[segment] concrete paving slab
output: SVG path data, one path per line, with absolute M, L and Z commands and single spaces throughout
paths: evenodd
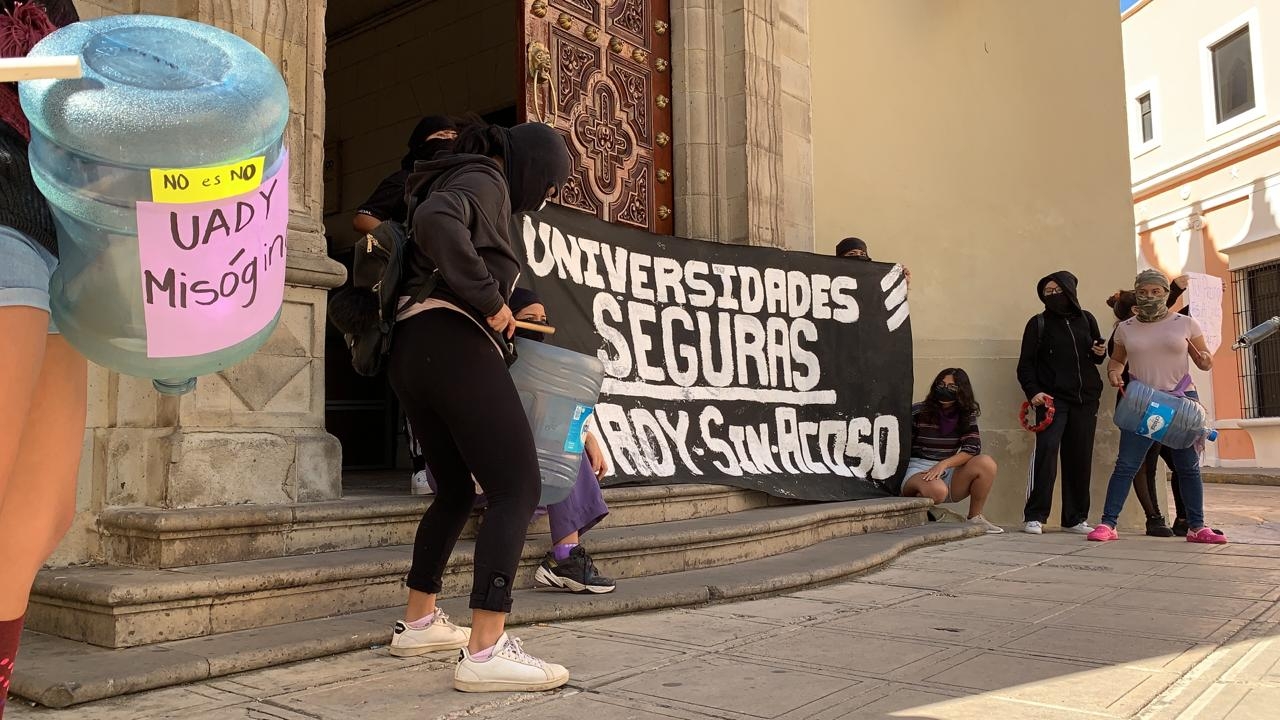
M 862 706 L 842 708 L 843 712 L 820 720 L 882 720 L 889 718 L 916 720 L 990 720 L 994 718 L 1049 720 L 1098 720 L 1099 714 L 1070 711 L 1035 703 L 1028 703 L 987 695 L 953 697 L 908 686 L 889 689 L 885 695 L 875 695 L 879 698 Z
M 939 594 L 911 600 L 900 604 L 895 607 L 907 611 L 913 611 L 1027 622 L 1036 622 L 1050 618 L 1074 607 L 1074 604 L 1030 599 Z
M 1137 609 L 1152 612 L 1168 612 L 1231 619 L 1254 620 L 1272 607 L 1271 603 L 1242 599 L 1181 594 L 1137 588 L 1120 589 L 1094 599 L 1091 604 L 1096 605 Z
M 1090 605 L 1072 609 L 1054 618 L 1050 623 L 1056 626 L 1092 628 L 1152 636 L 1200 641 L 1225 641 L 1246 625 L 1244 621 L 1166 613 L 1151 613 L 1146 611 Z
M 825 673 L 818 670 L 808 672 L 720 657 L 707 657 L 666 667 L 607 687 L 613 691 L 624 692 L 631 696 L 716 715 L 727 712 L 741 716 L 760 718 L 806 718 L 837 703 L 841 699 L 855 694 L 859 686 L 867 682 Z
M 1005 633 L 1028 627 L 1023 623 L 969 617 L 918 612 L 893 607 L 865 612 L 823 624 L 824 627 L 860 634 L 874 634 L 898 638 L 910 638 L 964 645 L 972 645 L 989 636 L 999 633 Z
M 599 620 L 566 623 L 559 626 L 570 631 L 633 637 L 649 641 L 663 641 L 669 645 L 705 649 L 712 649 L 729 642 L 777 629 L 775 625 L 744 620 L 708 616 L 687 611 L 675 611 L 663 613 L 649 613 Z
M 792 593 L 792 597 L 821 600 L 862 607 L 869 607 L 889 605 L 926 594 L 926 590 L 855 581 Z
M 727 605 L 710 606 L 696 612 L 717 616 L 732 617 L 743 617 L 758 620 L 770 620 L 782 623 L 804 622 L 849 609 L 848 605 L 833 601 L 784 596 Z
M 1098 587 L 1124 587 L 1134 583 L 1139 576 L 1128 573 L 1119 574 L 1103 571 L 1079 570 L 1090 566 L 1083 562 L 1075 566 L 1069 565 L 1055 567 L 1037 566 L 1015 570 L 1000 576 L 1001 580 L 1021 582 L 1053 582 Z
M 1226 581 L 1202 582 L 1184 577 L 1162 576 L 1144 578 L 1139 585 L 1144 589 L 1155 591 L 1165 591 L 1215 597 L 1230 597 L 1248 599 L 1273 601 L 1280 598 L 1280 586 L 1271 583 Z
M 736 657 L 753 658 L 767 658 L 790 661 L 807 666 L 818 666 L 876 676 L 888 676 L 902 668 L 940 653 L 948 648 L 941 645 L 871 636 L 854 636 L 813 627 L 805 627 L 736 648 L 731 654 Z
M 682 651 L 650 646 L 639 639 L 626 639 L 591 636 L 569 630 L 525 643 L 526 650 L 538 657 L 564 665 L 570 670 L 572 684 L 581 688 L 589 688 L 639 672 L 646 668 L 670 662 L 685 655 Z
M 1080 603 L 1103 593 L 1110 592 L 1110 588 L 1059 582 L 1033 582 L 1013 580 L 998 578 L 982 579 L 951 588 L 949 592 L 967 595 L 976 595 L 997 596 Z
M 1049 657 L 1064 659 L 1085 659 L 1110 664 L 1126 664 L 1158 670 L 1168 670 L 1192 650 L 1200 646 L 1195 641 L 1147 637 L 1101 630 L 1090 630 L 1060 627 L 1040 627 L 1027 634 L 1003 644 L 1003 648 Z M 1195 654 L 1196 660 L 1202 655 Z
M 1232 582 L 1260 583 L 1275 586 L 1280 586 L 1280 571 L 1238 567 L 1228 567 L 1216 565 L 1189 564 L 1175 569 L 1170 574 L 1175 577 L 1191 578 L 1196 580 L 1207 581 L 1203 584 L 1219 581 Z
M 930 571 L 892 567 L 865 577 L 865 581 L 869 583 L 930 590 L 939 590 L 955 586 L 979 578 L 975 575 L 951 572 Z
M 615 699 L 587 693 L 568 693 L 543 703 L 533 704 L 521 704 L 470 715 L 478 720 L 517 719 L 537 718 L 537 720 L 693 720 L 709 717 L 700 713 L 683 712 L 673 708 L 664 708 L 638 703 L 630 706 Z

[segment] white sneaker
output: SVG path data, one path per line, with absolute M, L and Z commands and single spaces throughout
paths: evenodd
M 482 662 L 473 661 L 465 646 L 455 670 L 454 689 L 465 692 L 498 692 L 543 691 L 557 688 L 568 682 L 570 675 L 568 670 L 561 665 L 545 662 L 524 652 L 519 638 L 509 638 L 505 632 L 498 640 L 490 657 Z
M 1065 532 L 1082 535 L 1087 535 L 1092 532 L 1094 528 L 1090 526 L 1087 522 L 1081 522 L 1075 526 L 1064 528 Z
M 416 496 L 433 495 L 434 493 L 428 481 L 428 473 L 424 470 L 413 473 L 411 480 L 411 494 Z
M 983 528 L 986 534 L 1001 534 L 1006 531 L 1002 528 L 992 523 L 985 519 L 983 515 L 980 514 L 968 519 L 969 523 Z
M 411 657 L 431 652 L 457 650 L 467 646 L 470 636 L 470 629 L 453 625 L 443 611 L 437 610 L 436 615 L 431 625 L 422 629 L 411 628 L 404 621 L 397 621 L 393 628 L 393 636 L 390 646 L 390 654 L 399 657 Z
M 1025 533 L 1032 534 L 1036 534 L 1038 535 L 1043 533 L 1042 523 L 1035 521 L 1028 521 L 1024 523 L 1023 532 Z

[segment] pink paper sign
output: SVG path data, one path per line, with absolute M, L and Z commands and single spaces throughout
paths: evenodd
M 285 154 L 278 170 L 250 192 L 216 201 L 184 204 L 137 203 L 138 234 L 148 358 L 164 358 L 197 356 L 222 350 L 244 341 L 268 326 L 282 306 L 285 285 L 287 224 L 289 211 L 288 158 Z

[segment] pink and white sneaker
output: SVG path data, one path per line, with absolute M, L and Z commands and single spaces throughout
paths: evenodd
M 1187 541 L 1192 543 L 1213 544 L 1224 544 L 1228 543 L 1227 537 L 1221 534 L 1215 533 L 1212 528 L 1204 527 L 1194 532 L 1189 531 L 1186 536 Z
M 1099 523 L 1087 536 L 1087 540 L 1098 542 L 1106 542 L 1115 541 L 1119 539 L 1118 533 L 1112 527 Z

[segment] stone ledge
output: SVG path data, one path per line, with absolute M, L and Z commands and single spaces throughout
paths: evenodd
M 326 619 L 312 620 L 121 650 L 112 650 L 29 631 L 23 637 L 24 656 L 13 678 L 11 693 L 48 707 L 62 708 L 107 698 L 382 645 L 389 639 L 389 626 L 402 615 L 398 607 Z M 575 596 L 532 590 L 517 591 L 510 625 L 573 620 L 783 593 L 834 581 L 873 569 L 915 547 L 978 536 L 982 531 L 966 525 L 934 525 L 829 540 L 791 553 L 721 567 L 645 577 L 621 583 L 617 591 L 609 595 Z M 466 618 L 462 599 L 444 602 L 460 621 Z M 453 658 L 444 652 L 440 660 Z
M 238 505 L 184 509 L 112 507 L 101 512 L 99 524 L 110 565 L 150 568 L 171 568 L 272 558 L 303 554 L 411 544 L 421 516 L 430 503 L 430 496 L 405 496 L 354 496 L 342 500 L 284 505 Z M 772 498 L 763 493 L 719 485 L 681 484 L 677 485 L 605 488 L 603 492 L 611 513 L 600 525 L 600 529 L 713 516 L 794 502 Z M 533 523 L 532 532 L 549 532 L 545 517 Z M 475 516 L 464 532 L 463 538 L 475 537 Z
M 1214 468 L 1206 467 L 1201 470 L 1202 481 L 1206 483 L 1265 486 L 1280 487 L 1280 469 L 1252 468 Z
M 37 579 L 27 620 L 29 628 L 106 647 L 127 647 L 211 635 L 397 605 L 404 599 L 401 581 L 410 564 L 410 548 L 399 546 L 161 570 L 110 568 L 76 568 L 42 572 Z M 588 543 L 594 558 L 616 578 L 632 578 L 732 564 L 801 549 L 827 540 L 925 524 L 928 500 L 898 498 L 817 505 L 800 505 L 749 510 L 730 515 L 592 531 Z M 443 596 L 460 595 L 470 592 L 473 543 L 460 542 L 445 574 Z M 526 545 L 515 583 L 529 586 L 550 541 L 547 535 L 534 535 Z

